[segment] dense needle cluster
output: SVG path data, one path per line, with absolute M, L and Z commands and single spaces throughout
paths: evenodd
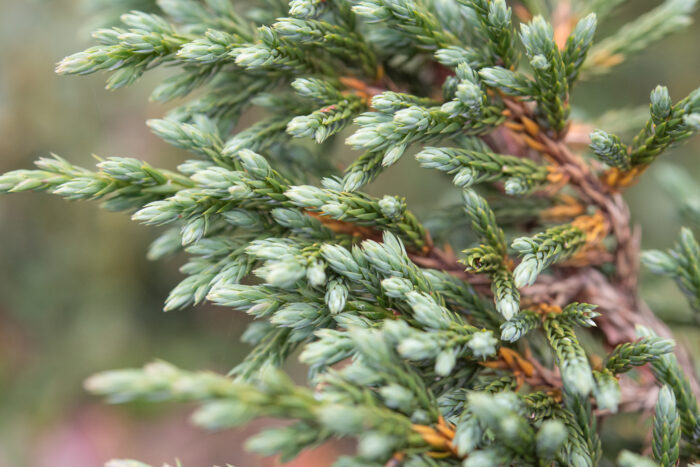
M 36 170 L 19 170 L 0 176 L 0 192 L 47 191 L 70 199 L 102 200 L 106 209 L 129 212 L 136 222 L 168 227 L 152 245 L 148 258 L 157 259 L 183 251 L 190 258 L 180 271 L 187 276 L 166 298 L 166 311 L 209 302 L 254 317 L 243 337 L 253 350 L 228 376 L 182 370 L 164 362 L 96 375 L 87 382 L 87 388 L 116 402 L 177 400 L 199 403 L 193 422 L 208 429 L 227 429 L 261 416 L 290 419 L 289 425 L 264 431 L 247 441 L 247 449 L 289 460 L 303 450 L 339 437 L 357 438 L 357 453 L 337 459 L 335 467 L 550 465 L 595 466 L 609 455 L 595 428 L 599 420 L 619 412 L 655 413 L 649 458 L 623 450 L 618 465 L 677 465 L 700 456 L 699 386 L 687 353 L 637 296 L 639 242 L 621 193 L 669 148 L 700 130 L 700 89 L 678 100 L 662 85 L 651 91 L 649 111 L 635 138 L 628 135 L 638 116 L 600 118 L 618 125 L 598 129 L 587 122 L 571 120 L 570 92 L 579 80 L 610 72 L 632 53 L 689 23 L 695 0 L 665 0 L 607 37 L 596 37 L 596 26 L 625 0 L 540 1 L 464 0 L 269 0 L 234 5 L 228 0 L 160 0 L 152 2 L 112 2 L 110 11 L 142 4 L 146 10 L 124 13 L 116 25 L 94 32 L 95 45 L 58 63 L 59 74 L 108 73 L 108 90 L 127 86 L 154 67 L 166 64 L 179 70 L 154 90 L 152 99 L 162 103 L 196 94 L 148 126 L 156 135 L 194 155 L 169 171 L 134 159 L 112 156 L 88 171 L 57 156 L 39 159 Z M 404 157 L 414 157 L 422 167 L 446 173 L 461 201 L 419 220 L 398 195 L 369 196 L 364 188 Z M 686 228 L 678 245 L 668 252 L 645 252 L 642 260 L 652 271 L 674 277 L 696 310 L 700 309 L 700 247 Z M 296 385 L 278 369 L 294 354 L 309 367 L 309 388 Z M 332 159 L 345 142 L 356 155 L 344 169 Z M 238 121 L 252 107 L 261 118 L 243 128 Z M 697 216 L 698 204 L 686 203 L 684 211 Z

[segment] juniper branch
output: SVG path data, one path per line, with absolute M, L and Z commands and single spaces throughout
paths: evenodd
M 304 450 L 340 436 L 357 439 L 356 454 L 337 459 L 336 466 L 372 466 L 597 465 L 606 454 L 595 426 L 618 411 L 652 408 L 633 395 L 653 389 L 648 379 L 619 376 L 648 363 L 662 388 L 657 404 L 652 446 L 654 461 L 623 450 L 620 465 L 687 462 L 698 450 L 698 410 L 692 364 L 673 355 L 674 341 L 642 328 L 636 341 L 633 326 L 644 321 L 665 337 L 672 335 L 636 295 L 638 244 L 621 191 L 663 152 L 694 134 L 699 127 L 698 90 L 674 104 L 666 87 L 653 90 L 648 120 L 641 124 L 638 110 L 610 109 L 597 121 L 569 122 L 571 88 L 578 79 L 606 72 L 630 55 L 689 22 L 694 0 L 668 0 L 594 44 L 597 19 L 609 16 L 620 1 L 589 0 L 556 6 L 537 0 L 508 4 L 501 0 L 338 0 L 262 0 L 234 7 L 228 0 L 162 0 L 141 5 L 115 26 L 113 11 L 133 3 L 122 0 L 109 7 L 110 28 L 95 32 L 96 46 L 61 61 L 60 74 L 109 73 L 108 88 L 125 87 L 156 66 L 169 65 L 177 70 L 151 93 L 161 103 L 197 93 L 148 126 L 165 141 L 194 155 L 169 171 L 129 158 L 99 159 L 94 172 L 57 158 L 39 160 L 37 170 L 17 170 L 0 176 L 0 192 L 48 191 L 70 199 L 101 199 L 108 209 L 130 211 L 139 223 L 170 226 L 148 249 L 151 260 L 179 253 L 188 258 L 180 270 L 185 276 L 165 300 L 166 311 L 209 302 L 249 314 L 254 319 L 241 338 L 253 349 L 227 376 L 183 371 L 164 363 L 96 376 L 87 388 L 116 400 L 172 400 L 199 404 L 193 422 L 210 429 L 228 429 L 260 416 L 288 419 L 292 424 L 264 431 L 246 443 L 248 449 L 289 460 Z M 461 202 L 430 200 L 433 221 L 423 223 L 403 197 L 387 194 L 377 179 L 413 149 L 421 166 L 447 173 L 462 194 Z M 685 228 L 678 245 L 668 252 L 647 252 L 642 259 L 653 271 L 675 278 L 696 308 L 698 297 L 698 245 Z M 292 384 L 279 370 L 295 353 L 308 368 L 313 390 Z M 598 128 L 590 136 L 590 149 L 601 164 L 578 157 L 573 150 L 586 139 L 581 128 Z M 674 197 L 691 194 L 690 182 L 668 171 Z M 347 145 L 362 151 L 347 157 L 335 147 L 347 129 Z M 594 355 L 602 346 L 614 349 L 600 365 Z M 644 127 L 634 140 L 624 143 L 627 134 L 636 124 Z M 530 66 L 517 64 L 522 44 Z M 677 202 L 685 213 L 693 213 L 692 201 Z M 513 34 L 514 13 L 522 26 L 520 36 Z

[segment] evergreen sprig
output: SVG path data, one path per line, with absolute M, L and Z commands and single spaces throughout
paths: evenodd
M 657 380 L 671 389 L 675 397 L 676 403 L 681 419 L 681 428 L 683 436 L 691 445 L 697 448 L 700 438 L 700 414 L 697 400 L 692 391 L 687 377 L 680 368 L 678 361 L 675 355 L 668 353 L 652 362 L 651 367 Z M 637 335 L 644 337 L 655 337 L 651 330 L 642 326 L 637 326 Z
M 682 228 L 679 241 L 674 248 L 665 253 L 657 250 L 648 251 L 643 253 L 642 258 L 643 263 L 654 273 L 666 275 L 672 277 L 685 294 L 695 310 L 700 310 L 700 248 L 690 229 Z
M 415 156 L 422 167 L 435 169 L 454 175 L 453 183 L 460 187 L 468 187 L 472 185 L 489 182 L 504 181 L 504 187 L 507 194 L 514 195 L 524 194 L 539 186 L 546 184 L 548 172 L 546 166 L 539 166 L 530 160 L 487 152 L 482 152 L 465 149 L 453 148 L 441 148 L 427 147 Z
M 470 7 L 478 19 L 480 27 L 487 39 L 486 44 L 489 51 L 491 61 L 495 64 L 501 65 L 506 68 L 510 68 L 516 66 L 517 52 L 514 41 L 514 35 L 511 17 L 513 12 L 506 4 L 505 0 L 496 0 L 492 1 L 482 0 L 459 0 L 463 5 Z
M 526 49 L 533 72 L 538 91 L 535 98 L 538 104 L 538 110 L 540 121 L 545 127 L 549 127 L 558 132 L 563 130 L 570 111 L 568 101 L 569 83 L 567 79 L 566 64 L 558 47 L 554 40 L 554 34 L 552 26 L 544 20 L 543 16 L 537 16 L 529 23 L 521 26 L 521 39 Z
M 587 359 L 585 352 L 579 342 L 571 325 L 556 315 L 552 314 L 545 319 L 543 329 L 559 363 L 565 388 L 574 394 L 585 397 L 592 391 L 594 385 L 592 371 Z
M 669 467 L 677 465 L 679 457 L 680 441 L 680 422 L 673 393 L 668 386 L 664 386 L 660 391 L 655 411 L 653 434 L 653 443 L 652 445 L 654 458 L 662 467 Z
M 650 109 L 651 117 L 644 128 L 635 139 L 632 146 L 630 155 L 632 164 L 637 165 L 648 164 L 663 151 L 672 145 L 687 138 L 700 128 L 699 122 L 700 102 L 700 88 L 673 106 L 667 88 L 660 86 L 652 91 Z
M 568 258 L 577 252 L 586 243 L 585 233 L 575 225 L 568 224 L 550 228 L 543 232 L 538 234 L 531 238 L 523 237 L 516 239 L 511 245 L 523 258 L 521 263 L 516 267 L 514 274 L 516 286 L 521 287 L 533 284 L 538 276 L 545 268 L 558 261 Z

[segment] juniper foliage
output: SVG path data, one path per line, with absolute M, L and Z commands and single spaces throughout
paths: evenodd
M 113 402 L 174 400 L 199 404 L 193 423 L 214 431 L 238 426 L 260 416 L 290 419 L 292 424 L 264 431 L 247 441 L 247 449 L 289 460 L 303 450 L 342 436 L 358 439 L 356 455 L 338 458 L 334 466 L 393 466 L 598 465 L 608 453 L 596 430 L 598 420 L 618 412 L 654 410 L 652 459 L 623 450 L 619 465 L 676 465 L 700 454 L 700 418 L 697 380 L 684 348 L 675 345 L 665 324 L 645 311 L 636 289 L 638 250 L 621 192 L 670 148 L 700 131 L 700 89 L 678 100 L 662 85 L 652 90 L 648 115 L 634 139 L 623 138 L 637 118 L 614 109 L 594 121 L 614 123 L 590 133 L 590 150 L 575 146 L 587 122 L 571 122 L 570 92 L 578 81 L 609 72 L 635 52 L 690 23 L 695 0 L 666 0 L 607 37 L 596 37 L 597 22 L 606 19 L 622 0 L 566 2 L 483 0 L 261 0 L 254 5 L 234 5 L 228 0 L 162 0 L 122 15 L 118 25 L 107 14 L 93 35 L 96 45 L 59 62 L 58 74 L 108 73 L 107 89 L 126 87 L 154 67 L 167 65 L 179 70 L 152 92 L 155 102 L 182 101 L 164 117 L 147 123 L 161 139 L 194 155 L 169 171 L 132 158 L 101 158 L 95 171 L 79 167 L 58 156 L 39 159 L 36 170 L 18 170 L 0 176 L 0 192 L 46 191 L 71 199 L 101 200 L 106 209 L 129 212 L 135 222 L 168 227 L 150 247 L 150 260 L 184 251 L 190 258 L 181 270 L 186 277 L 165 300 L 166 311 L 209 302 L 245 312 L 254 319 L 242 338 L 254 348 L 228 375 L 186 371 L 164 362 L 93 376 L 85 386 Z M 447 173 L 463 201 L 422 222 L 397 195 L 370 196 L 364 188 L 410 151 L 422 167 Z M 689 228 L 673 250 L 645 252 L 642 260 L 654 272 L 675 278 L 696 311 L 700 306 L 700 250 Z M 294 352 L 309 369 L 310 388 L 296 385 L 279 369 Z M 686 199 L 693 185 L 671 168 L 662 170 L 675 197 Z M 344 170 L 332 160 L 342 140 L 359 153 Z M 239 128 L 239 117 L 255 106 L 266 114 L 247 128 Z M 662 386 L 655 406 L 639 402 L 656 385 Z M 450 240 L 467 248 L 458 254 L 433 239 Z M 681 204 L 691 220 L 699 211 L 692 199 Z M 613 350 L 606 356 L 590 344 L 596 340 Z M 109 466 L 144 466 L 136 461 L 113 461 Z M 112 3 L 113 9 L 142 2 Z

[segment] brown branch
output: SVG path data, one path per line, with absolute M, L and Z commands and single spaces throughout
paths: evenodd
M 673 338 L 671 331 L 648 307 L 638 296 L 638 281 L 641 232 L 638 227 L 632 227 L 630 211 L 621 194 L 599 179 L 589 166 L 571 151 L 564 139 L 565 135 L 558 139 L 550 136 L 536 127 L 529 108 L 521 102 L 505 99 L 508 114 L 513 125 L 500 127 L 496 138 L 487 138 L 490 145 L 505 149 L 511 154 L 523 156 L 528 152 L 517 141 L 522 141 L 556 164 L 583 201 L 599 208 L 612 235 L 616 240 L 616 246 L 612 254 L 599 251 L 589 251 L 581 264 L 572 264 L 579 267 L 555 267 L 553 275 L 540 277 L 534 285 L 521 290 L 522 301 L 532 303 L 547 303 L 558 306 L 563 306 L 573 301 L 587 302 L 598 305 L 603 314 L 597 321 L 607 343 L 610 347 L 637 339 L 635 328 L 639 324 L 646 326 L 662 337 Z M 487 295 L 491 295 L 487 277 L 465 273 L 453 254 L 434 248 L 423 258 L 413 258 L 416 264 L 446 271 L 476 286 Z M 676 348 L 676 354 L 696 396 L 700 396 L 700 385 L 688 350 L 680 343 Z M 609 261 L 615 263 L 615 277 L 610 279 L 591 266 Z M 634 402 L 624 399 L 625 407 L 635 406 Z M 631 390 L 626 388 L 626 394 L 636 394 Z M 523 135 L 513 134 L 519 128 Z M 651 407 L 645 403 L 644 408 Z
M 494 151 L 521 157 L 543 157 L 553 163 L 560 178 L 576 191 L 582 203 L 596 206 L 604 216 L 605 230 L 602 237 L 612 234 L 617 243 L 612 254 L 600 248 L 591 248 L 569 263 L 552 268 L 553 275 L 539 277 L 535 284 L 520 291 L 523 303 L 537 303 L 563 306 L 576 300 L 598 305 L 603 315 L 596 320 L 609 348 L 619 344 L 636 340 L 635 325 L 645 325 L 662 337 L 673 337 L 669 328 L 655 316 L 638 295 L 639 258 L 641 233 L 639 228 L 632 226 L 629 208 L 617 189 L 625 183 L 610 183 L 610 174 L 604 173 L 602 179 L 578 156 L 571 151 L 569 144 L 586 144 L 583 126 L 574 126 L 574 135 L 568 137 L 566 133 L 552 136 L 536 125 L 531 106 L 504 96 L 508 120 L 489 135 L 481 137 Z M 430 248 L 425 251 L 408 254 L 412 261 L 421 267 L 444 271 L 474 286 L 477 291 L 487 296 L 491 296 L 490 279 L 485 275 L 466 273 L 449 245 L 441 249 L 428 242 Z M 624 378 L 621 382 L 623 396 L 621 410 L 628 411 L 653 408 L 654 380 L 649 374 L 641 385 Z M 700 387 L 689 352 L 680 343 L 676 348 L 676 354 L 696 396 L 700 396 Z M 346 86 L 367 94 L 368 98 L 385 90 L 355 81 L 346 81 Z M 615 263 L 615 277 L 609 279 L 592 266 L 609 262 Z M 565 38 L 573 24 L 569 21 L 561 21 L 558 27 L 560 38 Z M 376 237 L 377 235 L 355 230 L 354 235 Z M 544 368 L 532 359 L 539 373 L 544 374 Z M 549 382 L 560 385 L 556 375 Z

